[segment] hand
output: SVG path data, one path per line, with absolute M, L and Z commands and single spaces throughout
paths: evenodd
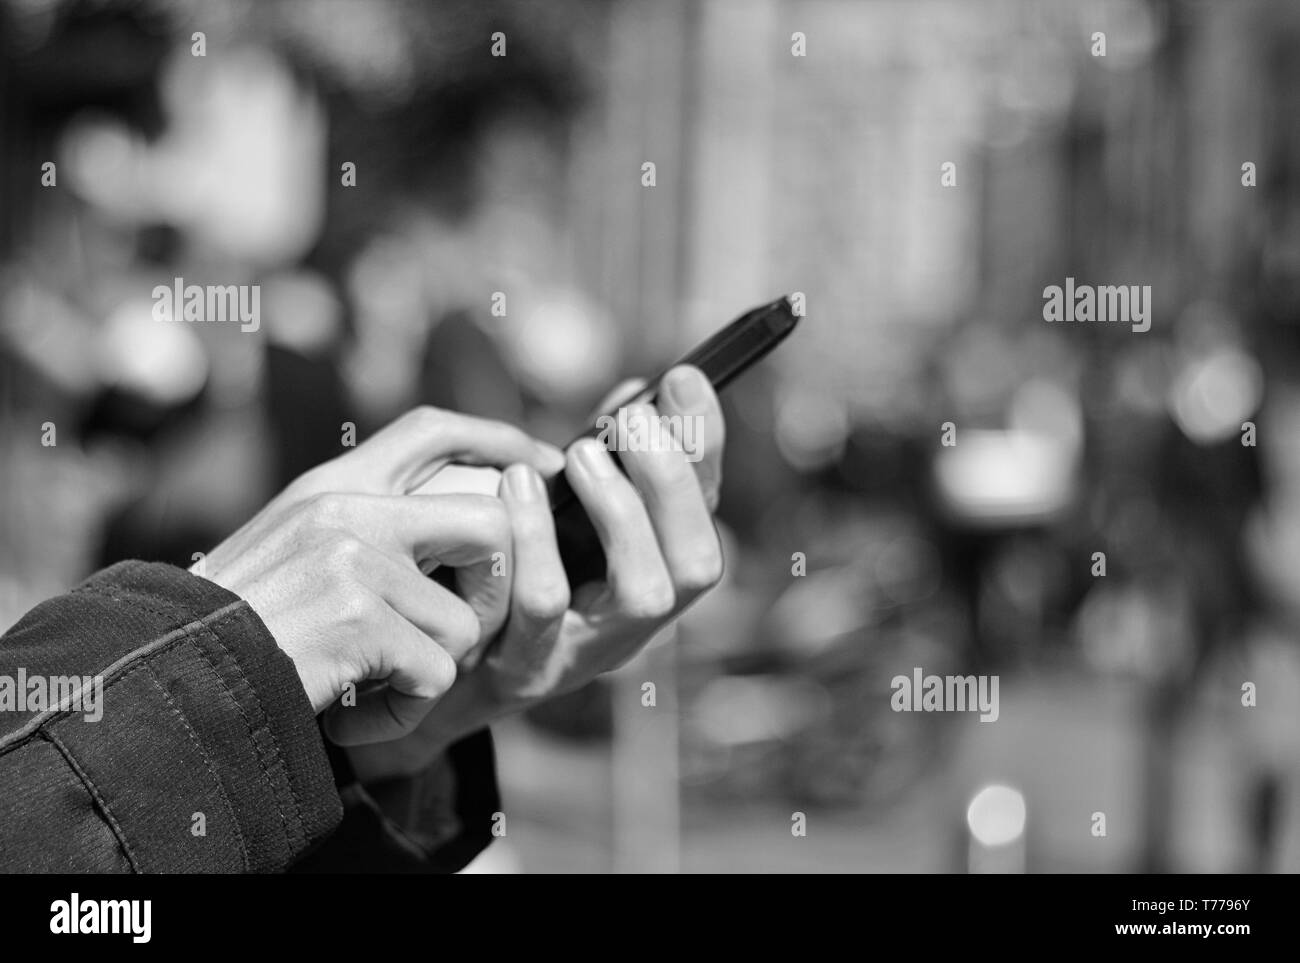
M 676 368 L 666 377 L 657 405 L 629 412 L 629 417 L 684 416 L 700 419 L 700 458 L 694 466 L 681 450 L 619 451 L 629 477 L 620 474 L 611 455 L 594 441 L 578 442 L 567 452 L 566 476 L 597 530 L 608 564 L 605 580 L 580 587 L 571 599 L 541 476 L 528 464 L 510 465 L 501 482 L 501 497 L 507 509 L 514 548 L 509 620 L 477 666 L 464 671 L 411 737 L 349 753 L 353 765 L 362 780 L 415 773 L 428 766 L 447 744 L 503 715 L 579 687 L 634 656 L 656 632 L 720 579 L 724 560 L 711 512 L 717 503 L 725 429 L 718 401 L 706 378 L 695 368 Z
M 501 464 L 521 460 L 542 470 L 555 470 L 563 455 L 508 425 L 422 408 L 408 414 L 353 450 L 304 474 L 204 559 L 204 576 L 245 599 L 294 663 L 315 712 L 332 707 L 325 723 L 331 738 L 342 744 L 391 739 L 411 731 L 456 678 L 456 661 L 502 628 L 507 605 L 505 579 L 471 576 L 491 568 L 496 552 L 509 564 L 511 536 L 506 509 L 500 499 L 478 495 L 406 495 L 452 460 L 472 464 Z M 424 574 L 436 565 L 456 566 L 473 588 L 463 599 L 433 582 Z M 335 703 L 347 687 L 369 682 L 386 683 L 359 693 L 355 708 Z

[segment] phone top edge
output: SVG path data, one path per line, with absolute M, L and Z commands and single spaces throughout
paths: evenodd
M 716 391 L 720 391 L 789 336 L 801 317 L 794 312 L 790 296 L 782 296 L 770 302 L 744 312 L 686 355 L 658 372 L 638 391 L 614 405 L 615 410 L 630 404 L 656 402 L 661 379 L 676 366 L 694 365 L 704 373 Z M 553 511 L 572 501 L 575 496 L 561 473 L 548 481 Z M 565 448 L 582 439 L 597 435 L 600 430 L 598 422 L 572 439 Z

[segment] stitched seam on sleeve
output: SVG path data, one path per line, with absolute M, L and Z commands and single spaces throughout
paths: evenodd
M 193 621 L 169 631 L 119 658 L 102 672 L 105 690 L 130 670 L 132 663 L 174 645 L 205 625 L 225 618 L 238 609 L 248 605 L 242 599 L 221 608 L 201 619 Z M 24 743 L 43 727 L 59 720 L 74 711 L 71 694 L 60 706 L 47 709 L 32 718 L 22 727 L 0 738 L 0 755 Z
M 194 647 L 198 651 L 236 707 L 247 729 L 249 738 L 253 745 L 260 769 L 274 799 L 288 849 L 288 855 L 292 856 L 297 849 L 299 840 L 305 840 L 300 812 L 295 795 L 290 784 L 287 793 L 293 809 L 293 817 L 298 830 L 296 838 L 290 827 L 281 796 L 267 764 L 265 746 L 257 737 L 259 732 L 266 732 L 270 738 L 275 754 L 276 764 L 287 785 L 289 780 L 280 751 L 273 732 L 267 724 L 265 710 L 255 689 L 248 681 L 238 660 L 228 649 L 214 630 L 215 623 L 206 627 L 207 632 L 232 662 L 240 679 L 251 694 L 262 717 L 259 725 L 255 727 L 241 703 L 203 645 L 196 643 Z M 231 618 L 233 614 L 222 618 L 223 622 Z
M 260 728 L 269 738 L 275 754 L 276 769 L 282 774 L 296 832 L 291 838 L 291 851 L 298 851 L 307 841 L 306 826 L 280 741 L 270 724 L 266 709 L 257 690 L 247 678 L 240 663 L 215 630 L 216 626 L 243 613 L 231 612 L 206 626 L 214 641 L 231 659 L 256 702 L 261 717 Z M 285 815 L 282 804 L 280 813 L 283 820 Z M 276 786 L 272 783 L 273 792 Z
M 248 848 L 242 832 L 238 818 L 221 781 L 213 766 L 209 756 L 184 714 L 158 679 L 152 667 L 146 663 L 142 663 L 137 667 L 146 671 L 151 682 L 163 697 L 167 705 L 180 721 L 201 756 L 222 801 L 229 812 L 239 844 L 242 865 L 245 872 L 249 871 L 249 861 Z
M 201 618 L 182 624 L 119 658 L 103 673 L 105 690 L 143 665 L 131 663 L 173 647 L 189 638 L 218 678 L 241 714 L 257 753 L 259 765 L 275 799 L 290 856 L 306 841 L 306 827 L 279 740 L 267 721 L 265 708 L 257 691 L 249 682 L 239 661 L 212 628 L 253 610 L 244 600 L 238 599 Z M 196 634 L 205 628 L 224 653 L 230 658 L 257 705 L 263 724 L 255 730 L 241 704 L 215 666 Z M 81 584 L 68 594 L 94 595 L 121 604 L 132 605 L 165 621 L 175 621 L 188 613 L 162 598 L 172 613 L 163 613 L 149 602 L 161 600 L 134 589 L 118 594 L 94 584 Z M 0 756 L 23 745 L 39 733 L 46 733 L 50 727 L 73 711 L 73 698 L 69 697 L 68 704 L 50 708 L 29 720 L 22 728 L 0 738 Z M 239 823 L 222 785 L 215 774 L 210 760 L 186 719 L 151 670 L 151 680 L 162 692 L 172 710 L 177 713 L 200 751 L 239 832 Z M 256 738 L 258 730 L 266 732 L 274 750 L 278 770 L 283 776 L 285 792 L 278 792 L 265 761 L 263 743 Z M 136 872 L 141 871 L 115 823 L 115 830 Z M 291 831 L 282 798 L 288 795 L 296 832 Z M 240 841 L 245 871 L 248 867 L 248 852 L 241 833 Z M 67 753 L 69 763 L 80 774 L 80 769 Z M 102 802 L 83 774 L 88 789 Z
M 133 872 L 138 874 L 143 872 L 136 856 L 129 843 L 125 834 L 96 785 L 90 777 L 79 764 L 71 752 L 54 731 L 46 730 L 41 734 L 54 745 L 89 793 L 102 814 L 122 849 Z
M 257 691 L 249 682 L 237 657 L 229 649 L 214 628 L 234 618 L 238 610 L 228 607 L 211 616 L 202 626 L 230 660 L 256 703 L 261 716 L 260 724 L 255 729 L 244 712 L 243 707 L 208 656 L 197 632 L 193 633 L 197 649 L 216 673 L 224 688 L 239 709 L 257 753 L 259 764 L 279 814 L 289 857 L 306 843 L 306 829 L 279 742 L 268 722 L 267 714 Z M 257 737 L 259 732 L 265 732 L 269 736 L 275 755 L 278 771 L 282 774 L 293 815 L 293 829 L 285 812 L 282 796 L 265 763 L 262 742 Z M 182 618 L 185 613 L 167 598 L 150 597 L 149 601 L 138 600 L 133 604 L 163 620 Z M 160 601 L 170 610 L 170 614 L 162 612 L 152 605 L 152 601 Z M 88 591 L 105 594 L 96 587 L 88 587 Z

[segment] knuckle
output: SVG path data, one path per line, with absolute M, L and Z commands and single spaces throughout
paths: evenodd
M 425 691 L 420 693 L 421 697 L 431 699 L 440 697 L 451 688 L 457 677 L 457 666 L 455 661 L 447 651 L 440 647 L 433 647 L 430 651 Z
M 347 508 L 347 497 L 331 491 L 313 495 L 306 501 L 304 511 L 309 522 L 320 527 L 334 527 L 341 523 L 345 516 Z
M 477 614 L 467 603 L 459 602 L 452 610 L 452 616 L 448 621 L 444 640 L 445 646 L 458 653 L 467 652 L 477 644 L 481 630 Z
M 564 581 L 556 579 L 543 582 L 522 593 L 519 602 L 521 612 L 527 619 L 537 622 L 551 622 L 563 616 L 571 603 L 569 586 Z
M 699 594 L 715 587 L 720 581 L 724 572 L 724 564 L 721 552 L 716 544 L 708 550 L 694 554 L 680 568 L 677 578 L 678 589 L 684 594 Z
M 664 618 L 672 612 L 676 604 L 675 592 L 669 583 L 664 581 L 645 588 L 633 595 L 627 597 L 619 607 L 626 617 L 636 622 L 653 622 Z
M 343 592 L 336 602 L 336 617 L 340 625 L 352 631 L 362 630 L 370 626 L 374 621 L 378 601 L 367 592 L 356 590 Z
M 341 575 L 349 575 L 355 572 L 361 567 L 367 549 L 365 544 L 359 539 L 349 534 L 341 534 L 329 540 L 327 548 L 327 566 L 334 572 Z

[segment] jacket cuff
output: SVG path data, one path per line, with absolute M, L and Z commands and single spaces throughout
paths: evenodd
M 39 728 L 58 748 L 94 796 L 136 872 L 269 872 L 283 869 L 340 823 L 342 808 L 312 709 L 292 663 L 248 604 L 222 587 L 170 565 L 126 561 L 103 571 L 75 589 L 71 632 L 96 636 L 88 647 L 102 660 L 94 670 L 103 676 L 102 719 L 91 724 L 75 713 L 52 718 Z M 107 650 L 105 639 L 133 640 L 120 654 Z

